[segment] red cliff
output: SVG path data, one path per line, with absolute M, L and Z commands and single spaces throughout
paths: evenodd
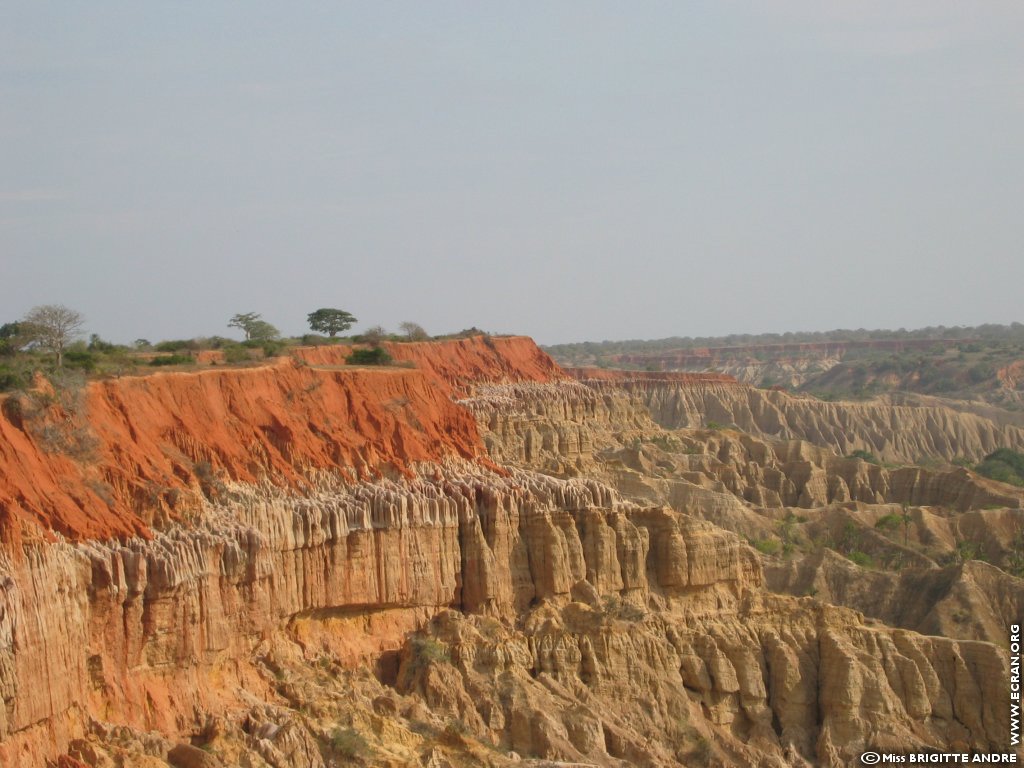
M 384 347 L 395 361 L 414 365 L 447 394 L 460 397 L 467 395 L 474 384 L 485 383 L 504 383 L 528 381 L 547 382 L 567 378 L 561 368 L 528 337 L 519 336 L 509 337 L 476 336 L 471 338 L 455 340 L 413 343 L 384 343 Z M 312 365 L 329 366 L 343 365 L 351 350 L 348 346 L 322 346 L 301 348 L 293 351 L 294 356 Z
M 412 363 L 412 368 L 339 369 L 344 350 L 335 346 L 300 350 L 297 357 L 261 367 L 158 374 L 89 383 L 73 412 L 59 405 L 7 402 L 0 422 L 0 522 L 6 537 L 21 535 L 30 520 L 73 539 L 148 535 L 152 526 L 187 513 L 194 490 L 215 493 L 221 480 L 252 482 L 264 477 L 279 485 L 300 486 L 308 470 L 350 468 L 363 477 L 396 471 L 407 474 L 412 463 L 453 457 L 472 458 L 485 454 L 471 413 L 453 403 L 450 396 L 466 394 L 474 381 L 548 381 L 564 374 L 529 338 L 476 338 L 457 341 L 388 345 L 394 359 Z

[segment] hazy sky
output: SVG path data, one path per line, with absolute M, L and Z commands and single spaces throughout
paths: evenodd
M 862 327 L 1024 321 L 1024 3 L 956 0 L 807 2 L 303 3 L 129 3 L 11 2 L 0 4 L 0 322 L 16 319 L 37 303 L 64 303 L 85 313 L 88 330 L 116 340 L 238 334 L 225 327 L 230 314 L 255 310 L 287 333 L 302 333 L 306 313 L 323 305 L 348 309 L 367 325 L 416 320 L 433 333 L 476 327 L 534 335 L 541 342 Z

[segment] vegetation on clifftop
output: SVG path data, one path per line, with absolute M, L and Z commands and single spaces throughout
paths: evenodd
M 259 364 L 263 360 L 285 354 L 292 347 L 332 345 L 348 346 L 353 351 L 345 357 L 351 365 L 390 365 L 393 361 L 381 344 L 469 338 L 489 334 L 474 327 L 452 334 L 431 337 L 418 322 L 403 321 L 400 332 L 394 333 L 378 325 L 351 336 L 338 336 L 358 320 L 345 310 L 323 308 L 310 313 L 306 318 L 313 329 L 321 332 L 294 337 L 283 337 L 278 329 L 256 312 L 237 313 L 228 320 L 227 326 L 241 331 L 245 338 L 238 340 L 218 335 L 153 342 L 142 337 L 129 344 L 112 343 L 94 333 L 84 339 L 85 318 L 77 311 L 58 305 L 35 307 L 21 320 L 0 324 L 0 391 L 22 391 L 30 387 L 36 372 L 52 378 L 55 372 L 65 369 L 92 378 L 143 374 L 158 369 L 189 369 L 202 366 Z

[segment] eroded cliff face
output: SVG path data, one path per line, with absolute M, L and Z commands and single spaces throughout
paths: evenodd
M 768 440 L 735 430 L 663 429 L 647 416 L 627 389 L 557 382 L 548 384 L 481 386 L 467 403 L 477 415 L 485 444 L 494 456 L 509 456 L 538 469 L 600 478 L 631 499 L 666 505 L 738 533 L 762 549 L 771 589 L 797 595 L 811 594 L 851 607 L 896 626 L 954 637 L 1002 642 L 1024 599 L 1021 581 L 996 567 L 997 576 L 976 578 L 979 569 L 949 566 L 979 558 L 1019 576 L 1024 542 L 1024 493 L 953 466 L 928 469 L 916 466 L 890 468 L 836 455 L 830 449 L 797 440 Z M 637 381 L 704 386 L 700 376 L 674 374 L 642 374 Z M 589 449 L 578 451 L 581 440 L 540 439 L 544 435 L 590 435 Z M 627 374 L 604 372 L 604 382 Z M 848 557 L 870 564 L 870 568 L 855 565 Z M 953 580 L 951 572 L 967 574 Z
M 557 474 L 602 476 L 623 490 L 632 476 L 648 481 L 680 482 L 714 491 L 726 491 L 757 507 L 816 507 L 847 501 L 945 506 L 960 510 L 990 506 L 1021 506 L 1021 492 L 958 467 L 930 469 L 918 466 L 888 467 L 838 455 L 826 445 L 795 439 L 768 439 L 740 430 L 673 428 L 664 430 L 636 395 L 635 387 L 608 387 L 608 378 L 594 381 L 479 385 L 473 397 L 457 401 L 475 413 L 488 453 L 497 460 Z M 643 387 L 706 388 L 709 382 L 693 374 L 647 374 L 633 383 Z
M 595 765 L 849 765 L 865 748 L 904 749 L 910 743 L 934 747 L 955 742 L 980 746 L 979 736 L 993 744 L 1005 740 L 1003 704 L 987 705 L 974 675 L 999 675 L 1007 667 L 986 643 L 963 643 L 865 627 L 856 613 L 825 607 L 818 601 L 753 597 L 739 604 L 724 604 L 715 612 L 681 621 L 667 618 L 665 613 L 579 601 L 560 608 L 550 605 L 530 616 L 523 633 L 481 632 L 479 624 L 455 614 L 444 615 L 431 626 L 432 634 L 450 648 L 451 663 L 400 677 L 399 690 L 419 692 L 434 707 L 482 727 L 502 727 L 516 751 Z
M 473 457 L 480 451 L 475 422 L 418 371 L 395 369 L 343 371 L 319 369 L 287 360 L 258 368 L 160 374 L 88 384 L 73 412 L 55 404 L 27 413 L 32 404 L 5 410 L 7 418 L 0 419 L 0 456 L 5 472 L 0 488 L 0 513 L 8 530 L 32 518 L 43 528 L 77 539 L 150 534 L 153 527 L 197 510 L 196 491 L 220 478 L 252 483 L 264 479 L 283 485 L 301 485 L 310 471 L 330 468 L 359 479 L 389 471 L 406 471 L 413 462 L 450 456 Z M 88 440 L 85 450 L 68 452 L 47 444 L 46 436 L 63 430 L 84 432 Z
M 706 430 L 666 430 L 636 388 L 667 383 L 639 376 L 636 386 L 571 382 L 528 339 L 482 339 L 392 347 L 410 369 L 345 370 L 332 347 L 309 350 L 272 366 L 124 379 L 90 386 L 82 410 L 67 414 L 60 400 L 6 413 L 0 424 L 1 508 L 7 528 L 0 573 L 0 764 L 83 766 L 326 766 L 347 759 L 382 765 L 505 764 L 550 758 L 599 765 L 845 765 L 866 746 L 1003 749 L 1008 728 L 1005 649 L 981 639 L 1002 631 L 1001 614 L 1019 608 L 1019 581 L 996 567 L 966 564 L 936 590 L 934 621 L 896 609 L 902 585 L 890 589 L 885 622 L 945 631 L 963 603 L 944 599 L 958 589 L 969 598 L 1004 589 L 1002 604 L 987 598 L 976 631 L 930 638 L 865 620 L 859 611 L 792 594 L 838 570 L 765 558 L 746 542 L 773 534 L 794 507 L 803 511 L 793 537 L 842 532 L 909 504 L 915 522 L 904 531 L 881 530 L 872 552 L 915 552 L 925 572 L 968 535 L 983 539 L 994 562 L 1011 558 L 1021 496 L 959 470 L 883 469 L 801 442 Z M 66 416 L 89 433 L 87 458 L 55 450 L 45 428 Z M 820 597 L 857 606 L 853 576 Z M 668 386 L 731 386 L 726 381 L 674 380 Z
M 829 448 L 842 456 L 863 449 L 885 461 L 914 463 L 936 458 L 950 460 L 960 457 L 976 461 L 1000 447 L 1024 446 L 1024 427 L 1002 424 L 978 414 L 936 405 L 895 404 L 885 399 L 863 402 L 826 402 L 807 396 L 795 396 L 779 390 L 753 388 L 721 375 L 713 379 L 699 380 L 700 374 L 677 374 L 690 380 L 673 381 L 669 373 L 643 379 L 620 372 L 618 381 L 591 377 L 592 369 L 577 369 L 571 372 L 591 387 L 628 391 L 646 408 L 656 423 L 667 429 L 706 427 L 710 422 L 734 426 L 747 433 L 770 438 L 798 439 Z
M 477 382 L 547 381 L 564 375 L 529 339 L 478 337 L 450 342 L 388 345 L 394 359 L 413 362 L 414 368 L 342 369 L 345 350 L 335 347 L 298 349 L 292 357 L 254 368 L 214 369 L 196 373 L 162 373 L 90 383 L 81 392 L 57 393 L 44 385 L 28 396 L 7 396 L 0 419 L 0 522 L 9 535 L 17 534 L 22 522 L 33 517 L 41 529 L 57 531 L 71 538 L 149 535 L 152 525 L 182 516 L 197 503 L 192 492 L 217 477 L 250 483 L 262 478 L 283 485 L 301 484 L 308 471 L 327 468 L 358 479 L 396 471 L 406 473 L 413 463 L 450 457 L 473 457 L 482 453 L 473 418 L 451 402 L 451 395 Z
M 247 718 L 256 703 L 277 700 L 277 680 L 260 672 L 261 646 L 290 625 L 300 639 L 312 623 L 365 621 L 362 662 L 398 652 L 394 683 L 401 694 L 420 698 L 437 716 L 462 722 L 467 736 L 547 758 L 617 764 L 684 764 L 702 732 L 720 758 L 768 764 L 785 754 L 837 765 L 868 744 L 903 743 L 911 736 L 939 748 L 952 736 L 978 748 L 995 747 L 1008 727 L 1005 709 L 982 699 L 981 688 L 1004 671 L 1006 659 L 995 645 L 918 638 L 866 627 L 858 615 L 811 601 L 767 596 L 756 555 L 736 536 L 666 508 L 631 506 L 602 484 L 523 473 L 503 477 L 460 466 L 422 468 L 431 479 L 339 487 L 297 497 L 266 487 L 232 486 L 232 500 L 211 511 L 202 527 L 158 532 L 151 541 L 49 545 L 44 560 L 12 569 L 2 628 L 6 732 L 0 756 L 29 763 L 47 758 L 51 742 L 71 744 L 83 721 L 111 722 L 169 734 L 195 732 L 209 712 L 234 711 Z M 447 659 L 418 659 L 403 636 L 448 608 L 457 609 L 428 625 L 429 636 L 445 646 Z M 638 714 L 620 713 L 624 695 Z M 241 719 L 226 731 L 241 739 Z M 473 626 L 490 626 L 486 641 Z M 888 716 L 879 723 L 879 700 Z

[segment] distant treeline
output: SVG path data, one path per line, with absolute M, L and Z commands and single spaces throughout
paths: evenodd
M 633 353 L 657 352 L 697 348 L 807 343 L 824 343 L 881 340 L 940 339 L 1024 342 L 1024 324 L 1015 322 L 1010 325 L 988 324 L 970 327 L 964 326 L 932 326 L 911 330 L 902 329 L 893 330 L 845 329 L 817 332 L 799 332 L 752 334 L 733 334 L 725 336 L 701 337 L 680 336 L 651 340 L 633 340 L 589 342 L 544 346 L 545 351 L 557 358 L 570 359 L 582 356 L 600 356 Z

